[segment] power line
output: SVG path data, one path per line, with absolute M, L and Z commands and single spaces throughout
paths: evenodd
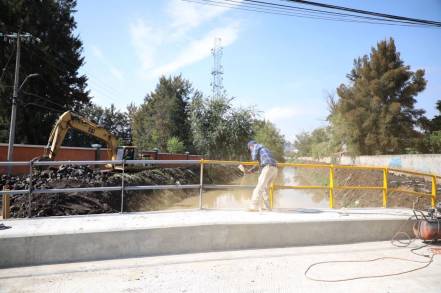
M 2 69 L 2 73 L 0 79 L 0 85 L 3 79 L 7 68 L 11 60 L 14 55 L 16 48 L 14 48 L 9 57 L 5 65 Z
M 421 23 L 425 24 L 434 25 L 441 28 L 441 22 L 429 20 L 412 18 L 376 12 L 351 8 L 340 6 L 310 1 L 298 0 L 283 0 L 289 2 L 293 2 L 301 4 L 314 6 L 331 9 L 336 10 L 346 11 L 355 13 L 362 14 L 370 15 L 393 19 L 403 20 L 416 23 Z M 257 1 L 255 0 L 243 0 L 246 1 Z
M 276 3 L 252 0 L 245 0 L 241 1 L 229 0 L 181 0 L 183 1 L 212 6 L 225 7 L 240 10 L 269 14 L 291 16 L 302 18 L 346 22 L 387 25 L 400 26 L 429 27 L 438 27 L 438 25 L 418 22 L 414 19 L 407 20 L 395 19 L 380 17 L 367 16 L 354 14 L 329 11 L 295 6 Z
M 331 11 L 307 8 L 303 7 L 288 5 L 281 4 L 269 2 L 254 0 L 242 0 L 246 2 L 244 4 L 254 5 L 266 7 L 271 7 L 275 9 L 281 9 L 307 12 L 311 14 L 320 15 L 328 15 L 342 17 L 348 17 L 356 19 L 364 19 L 368 20 L 381 21 L 394 22 L 408 24 L 417 24 L 409 21 L 402 21 L 389 19 L 381 17 L 376 17 L 360 15 L 344 13 L 335 12 Z M 223 1 L 234 2 L 238 3 L 240 2 L 229 0 L 225 0 Z
M 60 71 L 67 71 L 68 69 L 68 65 L 64 63 L 63 62 L 63 61 L 48 55 L 47 53 L 41 50 L 42 51 L 34 51 L 44 54 L 57 62 L 59 65 L 54 64 L 49 62 L 47 58 L 46 58 L 41 55 L 35 54 L 39 59 L 44 61 L 51 67 Z M 98 83 L 91 79 L 88 79 L 90 83 L 94 84 L 95 87 L 99 88 L 98 90 L 94 89 L 98 92 L 107 98 L 115 102 L 119 102 L 117 98 L 113 96 L 113 93 L 111 89 L 107 88 L 106 84 L 104 86 Z M 67 63 L 70 63 L 73 67 L 74 65 L 75 64 L 68 62 L 66 61 L 68 60 L 63 60 Z

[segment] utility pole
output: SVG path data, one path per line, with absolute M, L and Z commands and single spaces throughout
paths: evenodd
M 15 71 L 13 91 L 12 104 L 11 116 L 10 129 L 8 145 L 7 159 L 10 163 L 13 159 L 13 147 L 15 139 L 15 135 L 16 113 L 16 108 L 18 93 L 19 72 L 20 62 L 20 45 L 21 41 L 20 32 L 17 33 L 16 56 Z M 11 165 L 8 169 L 8 174 L 12 173 L 11 172 Z
M 15 70 L 13 90 L 12 103 L 11 116 L 9 137 L 7 158 L 8 162 L 13 161 L 13 147 L 15 139 L 15 131 L 17 104 L 17 100 L 19 92 L 22 87 L 29 77 L 35 76 L 37 74 L 32 74 L 27 76 L 19 88 L 19 79 L 20 61 L 21 47 L 21 43 L 22 37 L 26 41 L 32 41 L 34 40 L 38 42 L 41 41 L 37 38 L 34 38 L 31 34 L 27 33 L 21 34 L 19 31 L 18 33 L 8 34 L 1 34 L 0 32 L 0 37 L 4 37 L 4 39 L 10 41 L 16 39 L 16 57 Z M 11 174 L 12 167 L 8 165 L 8 174 Z

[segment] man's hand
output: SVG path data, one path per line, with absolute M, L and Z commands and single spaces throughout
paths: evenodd
M 247 174 L 247 170 L 245 168 L 241 163 L 238 167 L 240 171 L 241 170 L 244 174 Z

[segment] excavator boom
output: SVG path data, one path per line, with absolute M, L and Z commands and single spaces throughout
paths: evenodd
M 99 126 L 92 122 L 70 111 L 67 111 L 60 116 L 51 132 L 45 152 L 44 157 L 53 160 L 57 154 L 68 130 L 71 128 L 92 136 L 102 141 L 107 145 L 109 158 L 116 161 L 118 139 L 103 127 Z

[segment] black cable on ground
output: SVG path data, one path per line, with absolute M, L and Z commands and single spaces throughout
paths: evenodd
M 364 260 L 343 260 L 329 261 L 317 262 L 312 264 L 306 269 L 304 273 L 305 277 L 309 279 L 314 281 L 325 282 L 339 282 L 355 280 L 361 279 L 380 278 L 401 275 L 424 269 L 428 267 L 433 261 L 435 253 L 429 254 L 421 254 L 414 252 L 416 251 L 429 246 L 429 244 L 424 244 L 424 245 L 411 249 L 410 252 L 418 256 L 428 258 L 430 259 L 427 261 L 421 261 L 398 257 L 381 257 L 372 259 Z M 383 274 L 362 276 L 358 276 L 349 278 L 337 279 L 324 279 L 314 278 L 308 275 L 308 273 L 313 267 L 325 264 L 346 263 L 364 263 L 373 262 L 386 259 L 406 261 L 416 263 L 422 263 L 423 265 L 419 267 L 412 269 L 400 272 L 387 274 Z M 407 219 L 407 221 L 400 226 L 398 230 L 394 235 L 391 240 L 391 245 L 398 247 L 408 247 L 415 239 L 410 236 L 407 232 L 402 231 L 402 228 L 410 222 L 415 216 L 416 219 L 416 214 Z M 404 235 L 406 238 L 404 242 L 403 239 L 398 239 L 398 235 Z

